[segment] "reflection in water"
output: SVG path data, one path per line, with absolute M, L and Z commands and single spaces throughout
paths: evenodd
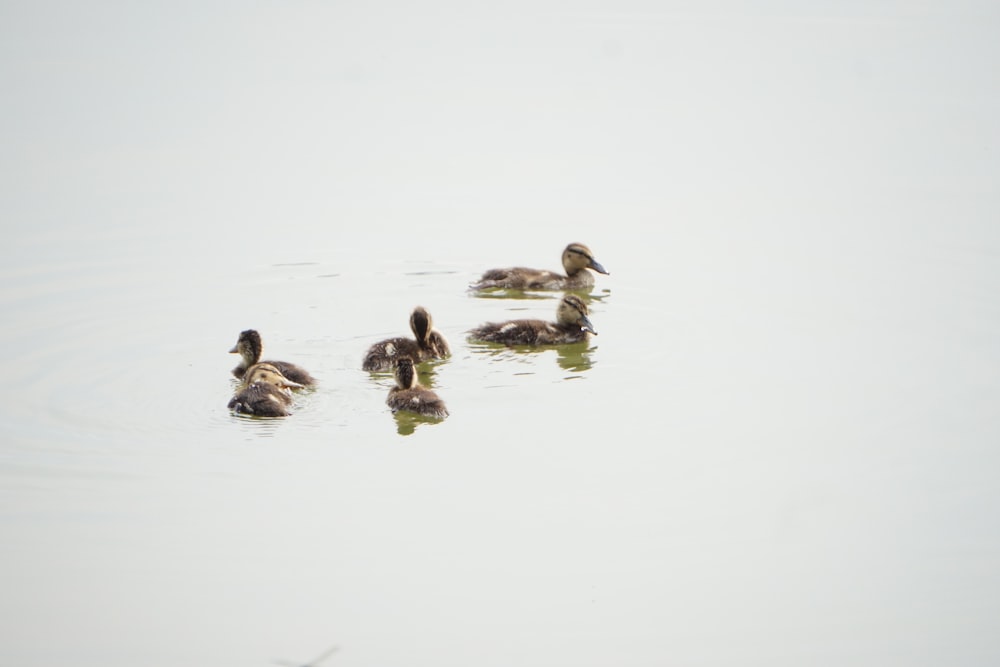
M 507 345 L 499 343 L 491 343 L 469 340 L 469 348 L 474 354 L 485 355 L 490 357 L 499 362 L 518 361 L 523 357 L 555 351 L 557 355 L 557 362 L 560 367 L 573 373 L 580 373 L 590 370 L 593 365 L 592 355 L 596 348 L 591 348 L 589 342 L 549 346 Z M 575 376 L 568 376 L 563 379 L 570 379 Z
M 566 290 L 561 292 L 553 291 L 548 292 L 513 289 L 494 288 L 485 290 L 470 290 L 472 296 L 476 298 L 489 299 L 536 300 L 559 299 L 564 294 L 575 294 L 587 303 L 600 302 L 610 296 L 610 289 L 604 289 L 599 293 L 595 293 L 588 290 Z
M 242 413 L 231 412 L 230 415 L 232 422 L 241 426 L 244 432 L 251 434 L 258 437 L 274 437 L 285 420 L 283 417 L 264 417 Z
M 435 385 L 436 372 L 439 365 L 448 363 L 448 360 L 437 359 L 432 361 L 424 362 L 415 365 L 418 381 L 423 386 L 432 389 Z M 389 387 L 394 386 L 394 370 L 388 370 L 386 371 L 373 371 L 369 372 L 371 379 L 381 385 Z M 383 381 L 387 379 L 388 383 Z
M 437 424 L 443 421 L 443 418 L 430 417 L 407 411 L 399 411 L 392 414 L 397 426 L 397 434 L 405 436 L 413 434 L 418 426 L 424 424 Z
M 530 300 L 543 300 L 556 298 L 558 294 L 510 289 L 496 288 L 485 290 L 472 290 L 470 287 L 470 292 L 475 298 L 490 299 L 507 299 Z
M 558 360 L 559 366 L 565 370 L 575 373 L 581 373 L 591 369 L 593 365 L 592 356 L 593 349 L 586 343 L 580 343 L 578 344 L 561 346 L 557 347 Z

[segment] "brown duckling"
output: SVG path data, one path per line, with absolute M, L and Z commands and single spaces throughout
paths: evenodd
M 400 410 L 407 411 L 430 417 L 443 418 L 448 417 L 448 412 L 444 403 L 435 392 L 419 384 L 414 365 L 413 359 L 407 356 L 402 356 L 395 359 L 395 379 L 397 385 L 390 390 L 386 403 L 391 409 L 394 414 Z
M 471 338 L 483 341 L 503 343 L 510 345 L 544 345 L 574 343 L 587 340 L 591 334 L 598 335 L 590 321 L 588 307 L 577 295 L 567 294 L 561 300 L 557 308 L 556 323 L 551 323 L 541 320 L 526 319 L 484 324 L 470 331 Z
M 586 245 L 579 243 L 571 243 L 562 252 L 562 264 L 567 275 L 564 276 L 551 271 L 518 267 L 490 270 L 484 273 L 479 282 L 472 285 L 472 289 L 479 290 L 494 288 L 529 290 L 570 290 L 589 289 L 595 285 L 594 277 L 587 269 L 606 275 L 610 275 L 599 262 L 595 260 L 591 251 Z
M 368 371 L 388 371 L 394 368 L 396 360 L 404 355 L 410 357 L 418 362 L 430 359 L 443 358 L 450 355 L 450 349 L 446 340 L 433 326 L 432 318 L 425 308 L 418 306 L 413 311 L 410 318 L 410 327 L 417 339 L 398 337 L 380 341 L 369 348 L 363 360 L 362 369 Z
M 259 363 L 250 367 L 244 376 L 244 383 L 226 407 L 236 412 L 259 416 L 274 417 L 290 415 L 288 408 L 292 401 L 290 389 L 302 388 L 302 385 L 283 376 L 276 366 L 269 363 Z
M 260 334 L 256 330 L 250 329 L 240 333 L 237 344 L 229 352 L 233 354 L 241 354 L 242 362 L 231 371 L 236 378 L 244 378 L 248 369 L 254 365 L 259 363 L 262 352 L 262 342 Z M 316 384 L 316 380 L 304 369 L 294 364 L 278 361 L 261 362 L 275 366 L 282 376 L 302 386 L 311 386 Z

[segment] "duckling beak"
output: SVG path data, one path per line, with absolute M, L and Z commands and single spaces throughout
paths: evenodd
M 305 388 L 305 385 L 286 379 L 281 384 L 282 387 L 290 389 L 300 389 Z
M 229 353 L 234 354 L 239 352 L 238 349 L 238 344 L 237 346 L 233 346 L 233 348 L 229 350 Z
M 583 316 L 580 323 L 582 330 L 589 332 L 594 335 L 598 335 L 594 328 L 592 323 L 587 316 Z
M 594 259 L 590 258 L 589 268 L 599 273 L 606 275 L 610 275 L 610 273 L 598 262 Z

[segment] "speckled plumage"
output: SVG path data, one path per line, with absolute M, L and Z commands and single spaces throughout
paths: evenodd
M 495 288 L 531 290 L 578 290 L 592 288 L 595 283 L 593 275 L 588 269 L 607 275 L 609 274 L 600 263 L 595 260 L 591 251 L 586 245 L 579 243 L 571 243 L 562 252 L 562 263 L 567 275 L 562 275 L 555 272 L 521 267 L 494 269 L 485 272 L 477 283 L 471 285 L 472 289 L 479 290 Z
M 241 332 L 237 343 L 229 352 L 235 354 L 240 354 L 242 358 L 241 363 L 231 370 L 234 376 L 241 379 L 245 377 L 248 369 L 259 363 L 265 363 L 274 366 L 287 379 L 304 386 L 311 386 L 316 384 L 316 380 L 303 368 L 294 364 L 287 362 L 269 360 L 264 362 L 259 361 L 262 354 L 262 342 L 259 332 L 251 329 Z
M 265 362 L 252 365 L 244 376 L 244 382 L 226 407 L 236 412 L 258 416 L 275 417 L 290 415 L 289 408 L 292 401 L 289 389 L 302 387 L 302 385 L 283 376 L 275 365 Z
M 448 416 L 448 412 L 443 400 L 439 398 L 435 392 L 419 384 L 412 359 L 404 356 L 397 359 L 395 363 L 395 378 L 397 385 L 390 390 L 386 403 L 394 413 L 401 410 L 437 418 L 444 418 Z
M 427 310 L 418 306 L 411 313 L 410 326 L 416 338 L 395 337 L 375 343 L 367 351 L 361 364 L 364 371 L 388 371 L 394 369 L 396 360 L 403 357 L 409 357 L 418 362 L 430 359 L 443 358 L 450 355 L 450 348 L 445 338 L 433 326 L 432 318 Z
M 486 323 L 470 331 L 470 337 L 477 340 L 515 345 L 545 345 L 575 343 L 587 340 L 589 336 L 597 334 L 590 320 L 587 306 L 578 296 L 570 294 L 562 298 L 557 308 L 557 321 L 552 323 L 541 320 L 524 319 L 495 323 Z

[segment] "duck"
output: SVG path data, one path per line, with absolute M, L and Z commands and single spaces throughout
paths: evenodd
M 470 331 L 470 338 L 481 341 L 503 343 L 509 345 L 552 345 L 582 342 L 597 333 L 590 319 L 587 306 L 581 298 L 573 294 L 566 294 L 560 301 L 557 307 L 555 323 L 534 319 L 525 319 L 494 323 L 486 323 Z
M 289 407 L 292 401 L 290 389 L 302 388 L 302 385 L 285 377 L 276 366 L 266 362 L 255 364 L 248 369 L 244 376 L 244 382 L 228 404 L 228 408 L 238 413 L 269 417 L 282 417 L 290 414 Z
M 242 359 L 239 365 L 232 369 L 232 374 L 236 377 L 242 379 L 250 368 L 259 363 L 262 352 L 262 342 L 260 334 L 256 330 L 248 329 L 240 333 L 237 344 L 228 352 L 232 354 L 240 354 Z M 317 382 L 305 369 L 292 363 L 271 360 L 264 362 L 277 368 L 281 375 L 303 387 L 314 386 Z
M 579 290 L 592 288 L 596 282 L 590 270 L 606 275 L 611 275 L 594 257 L 589 247 L 581 243 L 569 243 L 562 253 L 562 262 L 566 275 L 561 275 L 555 272 L 521 267 L 494 269 L 485 272 L 476 284 L 471 285 L 472 290 L 482 290 L 494 288 L 529 290 Z
M 449 413 L 442 399 L 433 391 L 419 384 L 414 365 L 414 360 L 406 355 L 396 358 L 394 376 L 397 385 L 390 390 L 386 402 L 394 414 L 400 411 L 406 411 L 440 419 L 447 417 Z
M 433 328 L 433 323 L 430 313 L 424 308 L 418 305 L 412 312 L 410 318 L 410 326 L 416 338 L 414 339 L 399 337 L 387 339 L 374 344 L 366 351 L 361 368 L 366 371 L 390 371 L 394 369 L 396 360 L 406 355 L 416 362 L 432 359 L 438 359 L 450 356 L 450 348 L 444 336 Z

